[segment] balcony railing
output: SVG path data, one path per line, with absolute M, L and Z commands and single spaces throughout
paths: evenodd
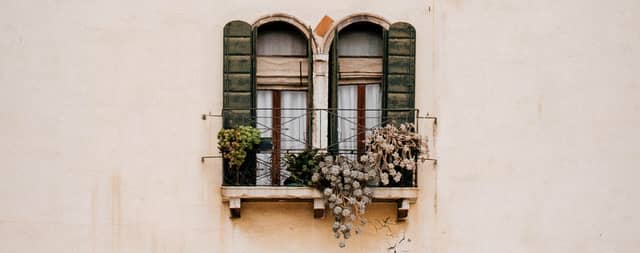
M 382 127 L 386 125 L 404 122 L 416 122 L 420 111 L 415 109 L 332 109 L 280 108 L 254 108 L 252 117 L 235 118 L 246 124 L 254 125 L 260 130 L 262 142 L 257 151 L 248 155 L 244 165 L 238 170 L 232 170 L 225 164 L 223 172 L 224 176 L 223 184 L 227 186 L 286 186 L 285 181 L 291 174 L 287 169 L 285 155 L 302 152 L 309 149 L 314 149 L 321 153 L 328 153 L 334 155 L 343 155 L 355 160 L 364 152 L 364 140 L 366 136 L 373 128 Z M 416 170 L 412 170 L 411 174 L 403 176 L 403 181 L 390 185 L 395 186 L 409 187 L 416 186 Z M 416 126 L 416 131 L 420 130 Z

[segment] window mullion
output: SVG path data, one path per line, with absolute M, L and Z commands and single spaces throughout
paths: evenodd
M 271 171 L 272 185 L 280 185 L 280 164 L 281 142 L 281 95 L 280 91 L 273 90 L 272 95 L 272 143 L 273 147 L 272 152 Z

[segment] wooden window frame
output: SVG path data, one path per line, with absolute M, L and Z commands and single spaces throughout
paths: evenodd
M 280 179 L 281 169 L 280 167 L 282 151 L 282 135 L 281 137 L 282 129 L 282 92 L 290 91 L 297 92 L 305 92 L 308 97 L 308 92 L 305 90 L 296 90 L 264 89 L 265 90 L 271 91 L 271 100 L 272 98 L 271 108 L 260 108 L 263 109 L 271 109 L 271 142 L 272 146 L 271 153 L 271 185 L 277 186 L 280 185 L 281 177 Z M 312 127 L 308 119 L 305 123 L 305 128 L 308 133 Z M 307 107 L 305 117 L 309 118 L 311 114 Z M 309 140 L 306 140 L 306 146 L 310 146 Z
M 254 60 L 256 68 L 254 72 L 254 84 L 256 90 L 266 90 L 271 91 L 272 101 L 271 110 L 272 114 L 271 137 L 272 146 L 271 155 L 271 185 L 275 186 L 279 186 L 281 181 L 281 167 L 280 169 L 282 150 L 282 92 L 291 91 L 305 92 L 306 96 L 306 122 L 305 127 L 307 135 L 306 137 L 306 148 L 310 148 L 312 140 L 312 114 L 310 109 L 313 108 L 313 96 L 312 92 L 313 88 L 313 61 L 312 38 L 306 38 L 307 42 L 307 54 L 281 55 L 259 54 L 254 49 Z M 295 58 L 306 59 L 307 66 L 301 61 L 299 67 L 293 72 L 299 72 L 299 85 L 283 84 L 259 84 L 258 58 Z M 259 26 L 253 28 L 257 49 L 257 43 L 259 35 Z M 269 75 L 273 78 L 291 78 L 292 75 L 280 76 Z M 298 30 L 298 27 L 291 25 L 291 28 Z M 297 31 L 306 36 L 303 31 Z M 261 26 L 267 24 L 267 23 L 259 25 Z M 306 32 L 311 34 L 310 30 Z

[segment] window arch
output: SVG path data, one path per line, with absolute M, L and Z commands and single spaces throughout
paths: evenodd
M 331 102 L 333 108 L 337 108 L 335 121 L 334 132 L 337 136 L 330 147 L 335 151 L 351 156 L 355 159 L 356 155 L 364 153 L 364 142 L 367 130 L 375 127 L 379 127 L 381 123 L 383 68 L 383 61 L 384 29 L 375 23 L 367 22 L 357 22 L 348 25 L 337 31 L 331 51 L 331 63 L 332 77 L 335 76 L 330 89 L 334 95 L 335 100 Z
M 286 153 L 302 151 L 310 145 L 310 123 L 307 109 L 312 107 L 310 91 L 312 82 L 311 61 L 312 53 L 310 43 L 305 34 L 292 24 L 281 21 L 271 21 L 254 28 L 256 35 L 256 98 L 257 102 L 256 115 L 256 124 L 261 131 L 263 140 L 271 144 L 268 148 L 261 150 L 257 155 L 257 185 L 282 185 L 289 173 L 284 168 L 283 158 Z
M 274 21 L 260 26 L 259 33 L 257 39 L 257 49 L 256 56 L 299 56 L 303 57 L 307 55 L 308 51 L 307 48 L 308 44 L 305 35 L 298 31 L 293 26 L 288 23 L 280 21 Z
M 366 13 L 357 13 L 348 16 L 335 23 L 329 30 L 325 39 L 322 47 L 323 53 L 329 53 L 335 38 L 336 32 L 339 31 L 348 26 L 355 23 L 365 22 L 373 24 L 376 24 L 381 27 L 385 30 L 388 30 L 391 24 L 391 23 L 384 18 L 380 16 L 374 14 Z
M 242 21 L 231 21 L 224 27 L 223 127 L 230 128 L 241 125 L 250 125 L 262 128 L 264 140 L 261 153 L 272 154 L 270 161 L 261 163 L 268 167 L 261 175 L 269 175 L 269 180 L 257 181 L 256 163 L 267 159 L 256 159 L 258 154 L 249 154 L 241 172 L 225 170 L 224 184 L 243 185 L 268 184 L 281 185 L 286 176 L 281 169 L 281 154 L 312 147 L 313 73 L 313 53 L 325 54 L 329 52 L 327 114 L 317 114 L 320 121 L 328 114 L 328 124 L 320 122 L 321 129 L 327 129 L 328 144 L 319 146 L 332 153 L 337 153 L 340 149 L 349 150 L 355 155 L 362 151 L 361 141 L 368 128 L 393 122 L 413 122 L 415 101 L 415 29 L 408 23 L 400 22 L 391 24 L 383 18 L 368 14 L 354 14 L 335 24 L 326 35 L 322 46 L 318 46 L 310 28 L 294 17 L 282 13 L 261 17 L 251 25 Z M 352 118 L 352 130 L 347 126 L 339 126 L 338 118 Z M 349 131 L 355 137 L 348 143 Z M 318 76 L 322 84 L 324 79 L 321 71 Z M 323 130 L 316 137 L 323 138 Z M 293 123 L 299 127 L 284 125 Z M 327 58 L 319 57 L 320 62 Z M 326 99 L 323 93 L 319 98 Z M 325 92 L 324 86 L 319 91 Z M 342 138 L 343 146 L 339 143 Z
M 340 40 L 338 44 L 338 52 L 339 56 L 350 57 L 382 57 L 383 53 L 383 38 L 382 29 L 380 26 L 366 22 L 361 22 L 349 25 L 340 31 Z
M 316 39 L 311 31 L 311 28 L 299 19 L 293 16 L 287 14 L 281 13 L 274 13 L 276 14 L 266 15 L 259 18 L 252 24 L 252 27 L 259 27 L 265 24 L 273 22 L 282 22 L 287 23 L 292 26 L 296 28 L 296 30 L 303 34 L 309 42 L 312 53 L 318 52 L 318 47 Z
M 299 20 L 285 14 L 276 14 L 260 18 L 252 25 L 242 21 L 231 21 L 224 28 L 224 76 L 223 127 L 230 128 L 242 125 L 253 125 L 262 131 L 263 142 L 259 152 L 248 155 L 243 170 L 244 175 L 234 175 L 235 171 L 229 171 L 225 164 L 225 184 L 246 185 L 264 184 L 281 185 L 286 175 L 286 171 L 281 169 L 282 155 L 287 152 L 293 152 L 304 149 L 311 145 L 311 138 L 309 109 L 313 107 L 312 99 L 313 71 L 312 58 L 315 45 L 310 29 L 305 27 Z
M 332 27 L 324 45 L 329 54 L 329 90 L 328 103 L 330 109 L 328 136 L 329 141 L 328 150 L 333 153 L 341 153 L 358 154 L 364 151 L 364 141 L 367 129 L 392 123 L 414 122 L 415 90 L 415 29 L 410 24 L 402 22 L 390 24 L 380 17 L 364 14 L 357 14 L 346 18 Z

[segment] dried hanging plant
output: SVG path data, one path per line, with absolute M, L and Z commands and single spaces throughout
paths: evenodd
M 325 156 L 323 161 L 319 162 L 320 170 L 312 175 L 312 181 L 323 194 L 325 202 L 335 219 L 332 227 L 335 237 L 340 240 L 339 247 L 345 247 L 345 240 L 350 238 L 352 232 L 358 234 L 360 231 L 360 225 L 366 225 L 366 220 L 364 214 L 367 206 L 373 199 L 373 193 L 372 189 L 367 187 L 366 181 L 374 175 L 367 172 L 363 165 L 342 156 L 334 158 L 333 156 Z
M 421 152 L 426 153 L 427 145 L 423 145 L 423 141 L 421 136 L 415 132 L 415 126 L 411 123 L 404 123 L 396 127 L 393 125 L 388 125 L 384 127 L 372 129 L 372 132 L 367 137 L 365 141 L 365 154 L 360 157 L 360 162 L 368 168 L 376 171 L 380 177 L 380 181 L 384 185 L 390 184 L 390 179 L 398 183 L 402 178 L 402 174 L 400 170 L 412 171 L 417 168 L 416 159 Z

